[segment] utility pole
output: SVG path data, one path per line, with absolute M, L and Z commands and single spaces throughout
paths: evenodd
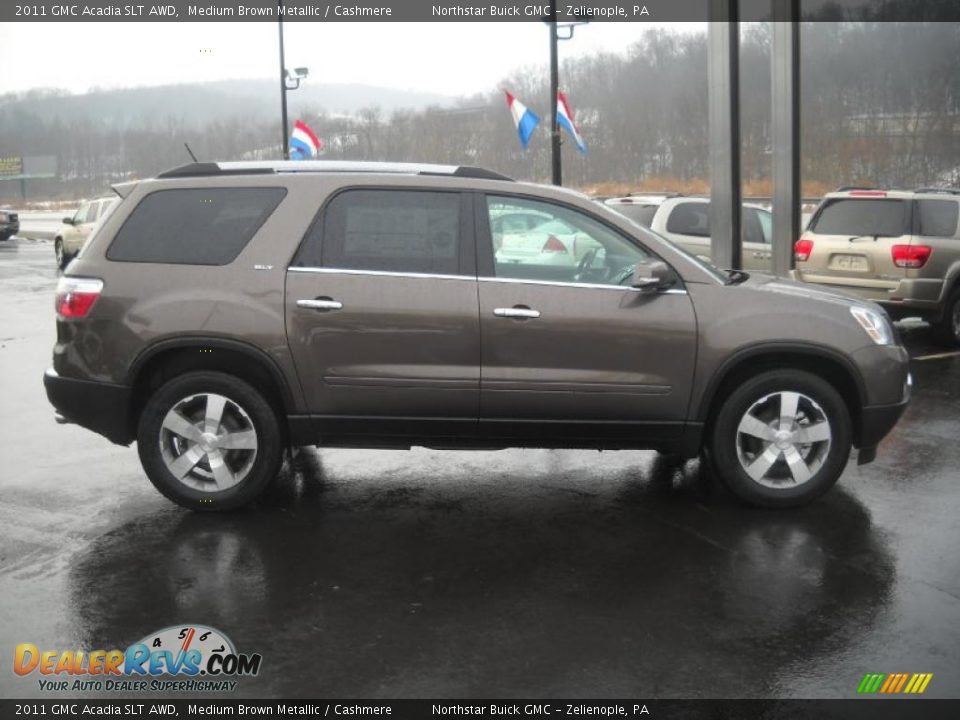
M 289 160 L 289 148 L 288 125 L 286 74 L 285 66 L 284 47 L 283 12 L 284 8 L 284 4 L 283 0 L 278 0 L 279 55 L 280 61 L 281 114 L 282 118 L 282 144 L 281 153 L 284 160 Z
M 558 47 L 557 13 L 556 0 L 550 0 L 550 13 L 551 19 L 548 24 L 550 36 L 550 90 L 551 94 L 550 107 L 550 120 L 552 184 L 558 186 L 562 186 L 561 144 L 560 127 L 557 117 L 559 82 Z

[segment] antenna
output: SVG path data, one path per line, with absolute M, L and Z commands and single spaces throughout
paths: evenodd
M 197 158 L 189 146 L 188 143 L 184 142 L 184 146 L 186 150 L 194 162 L 199 162 Z

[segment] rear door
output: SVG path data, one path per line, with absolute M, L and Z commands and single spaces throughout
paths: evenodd
M 827 199 L 815 213 L 808 228 L 801 238 L 809 248 L 809 257 L 804 262 L 798 258 L 797 266 L 801 277 L 804 281 L 834 286 L 856 288 L 861 295 L 878 300 L 889 299 L 889 291 L 896 288 L 906 275 L 906 269 L 895 264 L 893 258 L 893 246 L 898 245 L 909 245 L 911 241 L 912 211 L 913 204 L 910 199 L 888 197 L 884 191 L 861 191 L 863 195 L 853 195 Z
M 458 192 L 424 190 L 359 188 L 343 190 L 329 201 L 311 227 L 286 275 L 286 311 L 288 339 L 308 406 L 323 435 L 426 436 L 457 436 L 474 434 L 478 414 L 480 337 L 470 198 Z

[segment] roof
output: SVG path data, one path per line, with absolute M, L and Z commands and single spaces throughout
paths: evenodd
M 867 199 L 871 198 L 908 199 L 913 198 L 918 195 L 937 195 L 942 196 L 947 195 L 960 196 L 960 188 L 940 187 L 923 187 L 914 189 L 894 188 L 887 189 L 872 187 L 842 187 L 836 191 L 825 194 L 826 198 L 860 198 Z
M 428 175 L 494 180 L 513 181 L 509 177 L 493 171 L 478 167 L 417 163 L 310 160 L 287 161 L 211 162 L 190 163 L 158 174 L 159 179 L 228 175 L 297 173 L 354 173 Z

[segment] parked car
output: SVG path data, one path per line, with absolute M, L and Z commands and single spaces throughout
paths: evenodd
M 671 195 L 659 196 L 631 196 L 607 199 L 604 203 L 627 217 L 676 243 L 688 251 L 707 260 L 711 258 L 710 237 L 710 202 L 708 198 Z M 768 271 L 772 268 L 772 216 L 770 211 L 758 205 L 744 203 L 742 215 L 742 265 L 745 270 Z
M 115 187 L 124 199 L 62 276 L 56 292 L 57 340 L 44 386 L 61 420 L 80 424 L 122 445 L 136 440 L 143 467 L 157 489 L 175 502 L 200 510 L 230 509 L 254 500 L 277 473 L 286 446 L 488 448 L 511 447 L 648 448 L 687 458 L 704 451 L 719 477 L 744 501 L 782 507 L 809 501 L 835 484 L 854 446 L 867 463 L 910 399 L 908 357 L 881 307 L 813 286 L 735 271 L 724 272 L 571 190 L 521 183 L 482 169 L 426 165 L 303 161 L 292 163 L 202 163 L 168 171 L 154 179 Z M 519 262 L 503 262 L 495 253 L 491 220 L 506 206 L 563 223 L 594 243 L 575 266 L 551 264 L 538 252 Z
M 18 213 L 12 210 L 6 209 L 0 209 L 0 241 L 5 241 L 17 234 L 20 229 L 20 225 Z
M 117 196 L 103 196 L 90 201 L 83 202 L 72 216 L 64 217 L 61 226 L 54 239 L 54 245 L 56 261 L 59 268 L 64 269 L 79 252 L 99 219 L 105 215 L 117 200 Z
M 868 189 L 851 189 L 826 195 L 795 247 L 796 279 L 837 289 L 880 303 L 893 318 L 920 317 L 932 324 L 935 338 L 947 346 L 960 346 L 960 197 L 960 189 L 927 188 L 911 191 Z
M 589 236 L 563 220 L 546 213 L 520 212 L 507 201 L 490 207 L 490 225 L 496 262 L 501 263 L 518 263 L 547 265 L 574 266 L 596 245 Z

